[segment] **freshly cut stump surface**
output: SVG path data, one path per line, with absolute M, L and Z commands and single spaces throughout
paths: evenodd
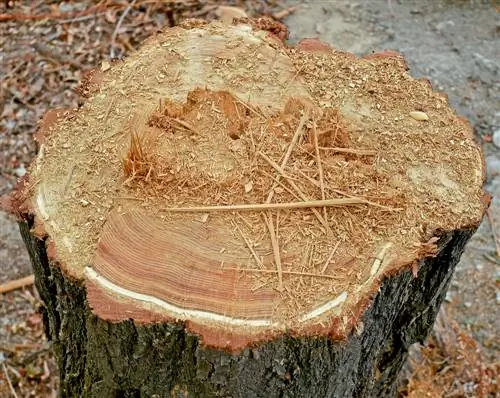
M 230 26 L 192 22 L 150 37 L 139 50 L 124 61 L 96 70 L 80 89 L 89 97 L 82 109 L 50 112 L 44 119 L 39 136 L 40 152 L 13 203 L 22 217 L 30 220 L 31 236 L 43 237 L 50 265 L 81 288 L 93 318 L 112 323 L 131 320 L 135 325 L 180 324 L 202 347 L 237 353 L 288 336 L 298 339 L 319 336 L 332 342 L 363 334 L 363 317 L 386 282 L 404 274 L 418 281 L 420 270 L 453 241 L 456 248 L 447 261 L 448 278 L 467 238 L 479 224 L 484 211 L 483 162 L 469 125 L 451 110 L 444 95 L 433 92 L 428 82 L 411 79 L 402 56 L 389 52 L 360 58 L 328 47 L 314 40 L 305 40 L 297 47 L 288 47 L 254 20 Z M 433 285 L 438 297 L 446 289 L 447 279 Z M 452 239 L 456 231 L 465 231 L 458 243 Z M 431 314 L 436 312 L 441 299 L 436 297 Z M 344 391 L 366 391 L 358 385 Z M 177 393 L 191 388 L 175 386 Z M 92 390 L 90 375 L 85 388 Z

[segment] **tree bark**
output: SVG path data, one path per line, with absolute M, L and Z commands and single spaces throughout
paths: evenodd
M 107 322 L 92 314 L 86 300 L 86 292 L 82 283 L 67 277 L 58 265 L 48 260 L 45 241 L 31 235 L 32 220 L 20 222 L 20 230 L 29 251 L 36 277 L 36 286 L 44 303 L 43 312 L 46 334 L 53 343 L 60 371 L 60 396 L 65 397 L 264 397 L 390 397 L 396 395 L 396 379 L 407 357 L 408 349 L 411 344 L 424 341 L 432 326 L 466 242 L 474 232 L 476 228 L 456 230 L 443 235 L 438 256 L 421 261 L 417 278 L 408 270 L 387 278 L 362 319 L 362 330 L 350 335 L 346 341 L 333 341 L 327 337 L 310 337 L 298 338 L 286 335 L 276 340 L 244 349 L 239 355 L 200 346 L 198 337 L 185 331 L 182 323 L 161 323 L 145 325 L 129 320 L 116 323 Z

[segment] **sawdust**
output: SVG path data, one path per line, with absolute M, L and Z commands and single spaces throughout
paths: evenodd
M 431 91 L 427 84 L 411 79 L 399 58 L 355 59 L 352 55 L 339 52 L 315 54 L 282 47 L 277 41 L 240 26 L 205 25 L 184 30 L 178 27 L 149 39 L 141 51 L 104 73 L 102 86 L 82 109 L 58 123 L 51 132 L 31 173 L 31 179 L 41 178 L 34 200 L 55 242 L 60 260 L 77 275 L 92 262 L 102 227 L 110 210 L 122 213 L 138 209 L 148 218 L 182 221 L 196 219 L 228 225 L 228 240 L 241 243 L 241 257 L 237 267 L 253 278 L 255 291 L 267 285 L 279 290 L 282 300 L 274 305 L 274 319 L 296 322 L 304 312 L 347 292 L 347 302 L 354 305 L 359 294 L 369 290 L 376 279 L 396 263 L 413 262 L 437 229 L 450 230 L 477 223 L 482 213 L 481 195 L 482 161 L 468 126 L 453 113 L 444 97 Z M 260 212 L 174 213 L 169 208 L 267 203 L 269 197 L 274 204 L 340 198 L 360 198 L 356 205 L 265 211 L 265 223 Z M 430 120 L 418 122 L 409 115 L 414 110 L 425 111 Z M 203 44 L 213 46 L 204 53 L 194 54 Z M 71 171 L 70 183 L 63 177 Z

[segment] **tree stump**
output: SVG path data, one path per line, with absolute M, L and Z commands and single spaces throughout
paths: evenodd
M 412 343 L 426 339 L 465 244 L 479 224 L 488 201 L 482 190 L 485 166 L 469 125 L 451 110 L 444 95 L 433 92 L 428 82 L 411 79 L 403 58 L 392 51 L 358 58 L 314 40 L 304 40 L 295 48 L 283 43 L 286 30 L 266 20 L 241 20 L 229 25 L 191 21 L 153 36 L 127 59 L 93 72 L 80 89 L 89 99 L 79 110 L 49 112 L 43 120 L 38 137 L 41 151 L 10 201 L 32 260 L 44 313 L 46 332 L 53 343 L 60 370 L 60 395 L 66 397 L 375 397 L 395 394 L 395 381 Z

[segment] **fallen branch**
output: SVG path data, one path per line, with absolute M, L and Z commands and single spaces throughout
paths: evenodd
M 34 283 L 34 276 L 33 274 L 26 277 L 11 281 L 5 283 L 1 285 L 0 286 L 0 294 L 6 293 L 30 285 Z

